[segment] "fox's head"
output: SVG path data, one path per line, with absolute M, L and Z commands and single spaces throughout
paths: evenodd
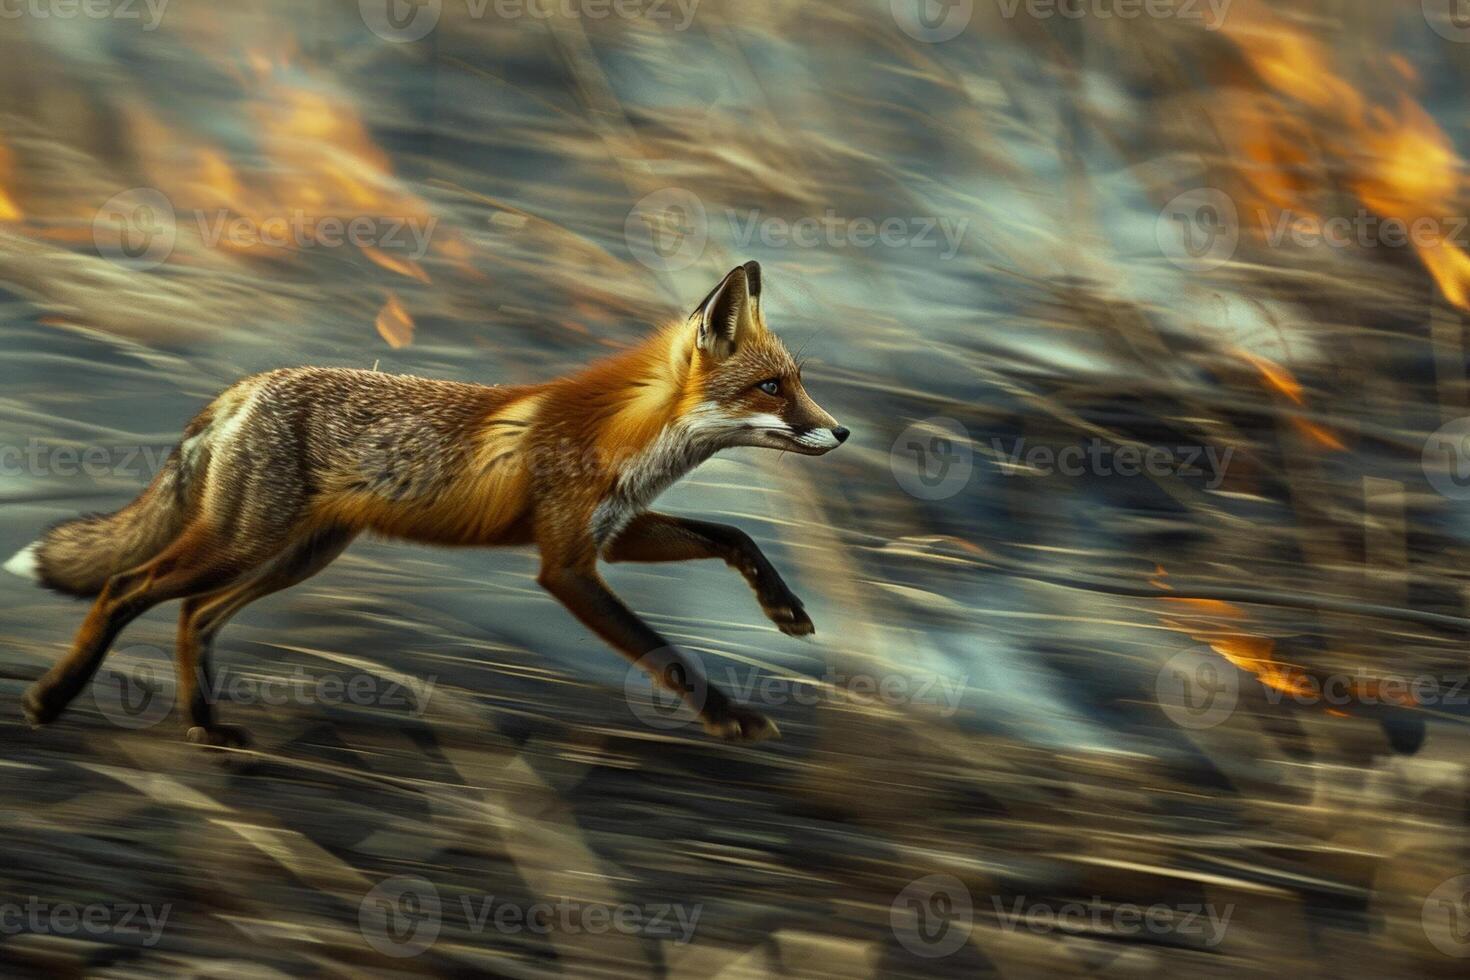
M 707 424 L 721 429 L 721 443 L 730 446 L 755 446 L 793 451 L 812 456 L 825 454 L 847 440 L 850 432 L 813 401 L 803 386 L 800 367 L 778 338 L 768 328 L 760 305 L 761 275 L 759 264 L 751 260 L 728 273 L 692 314 L 686 327 L 694 333 L 690 381 L 699 389 L 700 411 L 708 415 Z

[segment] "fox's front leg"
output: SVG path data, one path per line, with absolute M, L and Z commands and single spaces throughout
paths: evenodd
M 740 572 L 754 591 L 767 617 L 784 633 L 791 635 L 808 635 L 814 633 L 814 626 L 799 599 L 787 585 L 770 561 L 746 532 L 733 526 L 650 512 L 636 516 L 605 552 L 606 560 L 613 562 L 669 562 L 711 558 L 719 558 Z
M 577 557 L 543 547 L 543 566 L 537 581 L 592 631 L 652 676 L 655 682 L 684 699 L 699 716 L 708 734 L 734 740 L 753 741 L 780 736 L 776 724 L 756 710 L 735 703 L 722 691 L 700 676 L 698 669 L 661 636 L 621 602 L 599 576 L 595 567 L 595 550 L 589 541 L 587 549 L 577 549 Z

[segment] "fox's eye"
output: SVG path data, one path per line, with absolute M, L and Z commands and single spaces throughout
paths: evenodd
M 768 395 L 775 396 L 779 394 L 780 386 L 779 380 L 775 379 L 771 379 L 760 383 L 757 387 Z

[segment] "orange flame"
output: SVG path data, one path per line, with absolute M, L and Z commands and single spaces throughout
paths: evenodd
M 362 245 L 360 250 L 366 258 L 381 267 L 426 284 L 432 283 L 429 276 L 418 263 L 412 260 L 391 255 L 375 247 L 368 245 Z
M 1276 660 L 1274 640 L 1245 632 L 1241 629 L 1218 625 L 1220 619 L 1239 621 L 1245 618 L 1243 611 L 1236 605 L 1220 600 L 1164 597 L 1163 601 L 1184 612 L 1181 618 L 1161 618 L 1162 624 L 1207 645 L 1237 668 L 1250 672 L 1265 686 L 1293 696 L 1308 694 L 1315 689 L 1311 678 L 1299 668 Z
M 1303 386 L 1288 369 L 1264 357 L 1237 347 L 1233 352 L 1251 364 L 1259 372 L 1266 383 L 1296 405 L 1304 406 Z M 1347 448 L 1340 439 L 1327 429 L 1300 416 L 1293 416 L 1291 420 L 1294 427 L 1308 440 L 1331 450 L 1343 451 Z
M 1253 675 L 1264 686 L 1300 700 L 1303 705 L 1320 700 L 1323 688 L 1306 670 L 1277 659 L 1274 640 L 1247 632 L 1246 615 L 1238 605 L 1223 600 L 1165 596 L 1160 599 L 1179 614 L 1159 616 L 1161 624 L 1206 645 L 1234 666 Z M 1403 706 L 1413 706 L 1419 703 L 1407 684 L 1370 679 L 1352 679 L 1347 688 L 1347 697 L 1361 703 L 1381 704 L 1387 702 Z M 1165 580 L 1169 573 L 1159 564 L 1149 583 L 1163 591 L 1174 591 Z M 1350 712 L 1325 707 L 1328 714 L 1348 718 Z
M 378 332 L 390 346 L 396 349 L 405 347 L 412 343 L 415 326 L 414 321 L 402 304 L 396 294 L 390 292 L 385 303 L 377 315 L 375 325 Z
M 1299 405 L 1304 404 L 1302 395 L 1303 387 L 1287 369 L 1266 358 L 1241 348 L 1236 348 L 1234 352 L 1250 363 L 1259 371 L 1266 382 L 1293 402 Z
M 1240 176 L 1267 211 L 1291 210 L 1302 216 L 1314 215 L 1313 191 L 1302 174 L 1311 161 L 1304 148 L 1314 146 L 1347 164 L 1345 184 L 1367 210 L 1382 218 L 1396 218 L 1411 227 L 1416 219 L 1427 219 L 1439 229 L 1430 236 L 1414 236 L 1409 242 L 1449 303 L 1470 311 L 1470 257 L 1450 240 L 1457 200 L 1461 190 L 1460 161 L 1444 131 L 1420 105 L 1405 96 L 1392 108 L 1373 104 L 1340 74 L 1329 49 L 1260 5 L 1233 12 L 1223 26 L 1269 93 L 1240 95 L 1221 101 L 1227 115 L 1225 139 L 1237 142 L 1238 155 L 1252 166 Z M 1404 59 L 1392 55 L 1387 64 L 1404 84 L 1415 85 L 1419 76 Z M 1284 121 L 1300 114 L 1283 100 L 1303 105 L 1313 113 L 1313 126 Z
M 0 143 L 0 221 L 19 221 L 22 217 L 22 211 L 4 188 L 11 184 L 13 165 L 13 159 L 8 148 Z

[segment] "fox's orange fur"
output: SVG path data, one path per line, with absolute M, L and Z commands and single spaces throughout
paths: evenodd
M 319 572 L 361 532 L 444 545 L 537 545 L 542 557 L 541 584 L 608 643 L 688 697 L 691 666 L 611 593 L 596 571 L 596 562 L 722 558 L 744 574 L 770 617 L 788 634 L 813 631 L 800 602 L 748 536 L 736 528 L 651 513 L 646 509 L 662 490 L 720 449 L 752 444 L 816 455 L 836 447 L 848 434 L 805 393 L 798 367 L 767 325 L 760 307 L 760 270 L 753 262 L 730 271 L 687 321 L 657 332 L 637 348 L 538 386 L 493 387 L 341 369 L 285 369 L 247 378 L 226 390 L 186 427 L 182 444 L 144 494 L 115 514 L 63 522 L 11 562 L 55 589 L 96 598 L 70 653 L 28 691 L 23 702 L 34 724 L 50 722 L 89 681 L 120 629 L 147 608 L 170 599 L 183 598 L 178 645 L 180 696 L 197 741 L 228 743 L 240 734 L 215 723 L 205 684 L 209 645 L 222 624 L 246 604 Z M 710 687 L 695 705 L 712 734 L 750 740 L 776 734 L 773 723 Z

